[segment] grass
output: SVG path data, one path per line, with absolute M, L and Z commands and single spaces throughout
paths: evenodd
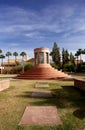
M 85 72 L 81 73 L 68 73 L 70 74 L 74 77 L 83 78 L 85 79 Z
M 34 88 L 35 83 L 39 82 L 36 80 L 12 80 L 10 86 L 10 88 L 4 91 L 0 92 L 0 130 L 84 130 L 85 128 L 85 98 L 84 93 L 80 91 L 73 87 L 73 81 L 55 81 L 49 80 L 44 82 L 47 83 L 51 86 L 48 88 Z M 26 106 L 36 106 L 34 105 L 41 106 L 45 106 L 52 105 L 57 107 L 58 109 L 59 114 L 62 121 L 63 125 L 59 126 L 19 126 L 18 124 L 20 121 Z M 47 91 L 45 90 L 49 90 L 52 92 L 53 96 L 53 98 L 33 98 L 30 96 L 33 91 Z

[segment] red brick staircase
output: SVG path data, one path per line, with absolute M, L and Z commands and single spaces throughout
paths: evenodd
M 23 74 L 18 75 L 16 78 L 19 79 L 57 79 L 66 78 L 70 78 L 70 76 L 64 73 L 53 68 L 48 64 L 39 64 L 37 65 L 23 73 Z

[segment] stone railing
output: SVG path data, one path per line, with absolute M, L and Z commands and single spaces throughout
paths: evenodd
M 0 83 L 0 91 L 2 91 L 8 88 L 9 88 L 10 84 L 10 80 L 1 80 Z
M 74 86 L 80 89 L 85 91 L 85 80 L 83 79 L 74 79 Z

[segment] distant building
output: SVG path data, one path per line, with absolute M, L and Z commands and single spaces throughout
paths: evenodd
M 75 64 L 77 65 L 78 64 L 82 64 L 83 62 L 83 60 L 75 60 Z
M 16 65 L 15 60 L 16 59 L 9 59 L 9 66 L 15 66 Z M 22 60 L 22 58 L 18 58 L 17 57 L 16 62 L 20 63 Z M 8 60 L 5 62 L 3 62 L 3 66 L 8 66 Z M 25 61 L 29 60 L 28 59 L 27 55 L 23 57 L 23 60 Z

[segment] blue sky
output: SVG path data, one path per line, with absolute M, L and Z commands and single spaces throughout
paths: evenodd
M 2 49 L 4 54 L 8 51 L 14 52 L 15 51 L 19 52 L 24 51 L 28 54 L 29 57 L 33 57 L 33 49 L 39 47 L 46 47 L 52 49 L 54 41 L 55 42 L 57 42 L 61 50 L 64 46 L 64 48 L 74 53 L 80 48 L 85 50 L 85 1 L 83 0 L 0 0 L 0 49 Z

